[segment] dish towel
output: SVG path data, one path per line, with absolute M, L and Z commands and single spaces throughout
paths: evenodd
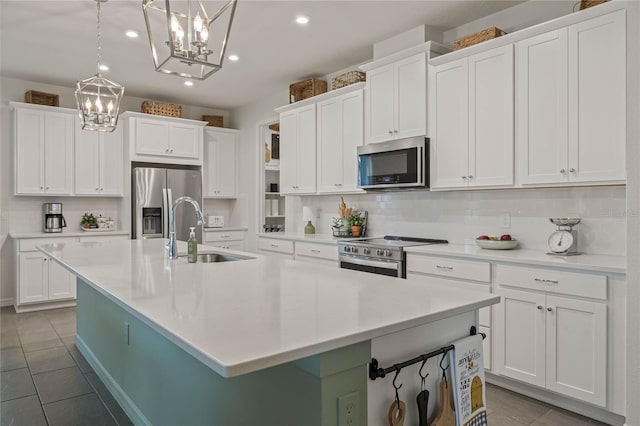
M 483 345 L 482 336 L 478 334 L 461 339 L 453 343 L 454 349 L 450 353 L 451 376 L 457 426 L 480 426 L 487 425 L 485 394 L 485 378 L 483 364 Z

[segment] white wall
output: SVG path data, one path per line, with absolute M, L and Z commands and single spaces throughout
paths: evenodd
M 13 298 L 15 263 L 12 245 L 2 241 L 2 236 L 11 232 L 40 232 L 42 225 L 42 204 L 46 202 L 62 202 L 64 215 L 68 224 L 68 230 L 78 227 L 82 214 L 87 211 L 100 213 L 118 220 L 123 215 L 129 213 L 122 211 L 122 198 L 70 197 L 46 197 L 14 196 L 14 156 L 12 126 L 13 116 L 8 104 L 11 101 L 24 102 L 24 93 L 29 90 L 36 90 L 60 95 L 60 107 L 75 109 L 74 88 L 8 78 L 1 78 L 0 83 L 0 219 L 0 252 L 2 257 L 0 271 L 0 305 L 10 303 Z M 203 115 L 222 115 L 228 127 L 232 117 L 230 111 L 183 105 L 183 117 L 200 120 Z M 124 96 L 120 111 L 140 111 L 141 104 L 145 99 L 132 96 Z M 230 209 L 227 201 L 222 201 L 220 205 L 211 200 L 204 207 L 211 213 L 223 210 L 226 217 Z

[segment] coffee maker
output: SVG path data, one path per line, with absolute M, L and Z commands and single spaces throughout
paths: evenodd
M 62 214 L 62 203 L 43 203 L 43 212 L 44 218 L 43 227 L 43 231 L 47 233 L 57 233 L 62 232 L 62 228 L 67 226 L 64 218 Z

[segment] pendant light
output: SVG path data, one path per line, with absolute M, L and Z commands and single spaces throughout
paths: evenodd
M 142 0 L 142 6 L 155 67 L 158 72 L 192 79 L 203 80 L 221 69 L 236 7 L 236 0 L 229 0 L 218 10 L 214 13 L 208 13 L 202 0 Z
M 101 2 L 105 2 L 109 0 L 95 0 L 97 5 L 97 74 L 84 80 L 77 81 L 77 87 L 75 93 L 77 107 L 83 130 L 110 132 L 114 131 L 117 125 L 120 105 L 124 91 L 124 87 L 107 79 L 102 77 L 100 73 L 101 65 L 101 47 L 100 16 Z

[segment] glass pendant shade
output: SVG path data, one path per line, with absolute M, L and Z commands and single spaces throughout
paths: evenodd
M 100 3 L 108 0 L 95 0 L 97 4 L 97 74 L 89 78 L 77 82 L 75 93 L 78 112 L 81 122 L 81 129 L 86 130 L 108 132 L 112 132 L 116 129 L 120 106 L 125 87 L 102 77 L 99 71 L 101 66 L 100 23 Z
M 143 0 L 142 5 L 155 67 L 158 72 L 192 79 L 203 80 L 222 68 L 223 61 L 235 11 L 236 0 L 214 1 L 207 1 L 208 6 L 214 6 L 215 13 L 208 13 L 202 0 Z
M 117 126 L 120 104 L 124 91 L 124 87 L 107 79 L 103 78 L 99 73 L 89 78 L 77 82 L 77 86 L 75 94 L 78 110 L 81 121 L 82 130 L 88 130 L 110 132 L 114 131 Z

